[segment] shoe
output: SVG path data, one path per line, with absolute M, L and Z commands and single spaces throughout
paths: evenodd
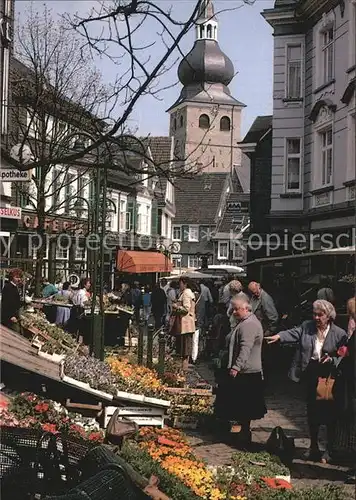
M 252 433 L 250 432 L 243 432 L 241 431 L 236 433 L 232 433 L 233 439 L 237 446 L 240 447 L 246 448 L 251 446 L 252 442 Z
M 303 455 L 303 459 L 306 461 L 318 461 L 320 457 L 320 450 L 317 448 L 309 448 Z
M 322 454 L 320 461 L 322 464 L 326 464 L 330 463 L 332 459 L 331 455 L 328 450 L 325 450 Z

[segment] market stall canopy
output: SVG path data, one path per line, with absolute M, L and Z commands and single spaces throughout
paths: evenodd
M 136 251 L 129 251 L 119 250 L 117 254 L 117 269 L 122 272 L 131 273 L 138 273 L 172 272 L 173 267 L 169 258 L 160 252 Z
M 345 255 L 350 255 L 355 254 L 355 245 L 351 246 L 341 247 L 336 248 L 324 249 L 325 250 L 304 253 L 278 256 L 274 257 L 269 257 L 261 258 L 250 261 L 245 264 L 247 266 L 254 264 L 260 264 L 277 262 L 287 260 L 303 259 L 311 257 L 316 257 L 334 255 L 334 256 Z

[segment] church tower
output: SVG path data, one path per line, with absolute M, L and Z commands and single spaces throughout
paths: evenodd
M 241 139 L 240 135 L 241 123 L 241 110 L 245 105 L 232 97 L 228 87 L 234 76 L 234 68 L 232 62 L 221 50 L 218 43 L 218 22 L 215 15 L 212 0 L 204 0 L 196 26 L 196 40 L 192 49 L 181 62 L 178 68 L 178 77 L 183 86 L 179 98 L 168 111 L 170 115 L 170 136 L 174 137 L 175 154 L 176 158 L 184 158 L 188 170 L 195 166 L 207 172 L 230 172 L 234 165 L 240 165 L 241 159 L 241 154 L 237 144 Z

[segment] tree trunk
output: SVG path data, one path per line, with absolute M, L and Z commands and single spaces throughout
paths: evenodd
M 48 169 L 43 168 L 40 174 L 40 178 L 37 193 L 37 213 L 38 223 L 37 232 L 39 239 L 39 245 L 37 249 L 36 265 L 35 270 L 35 296 L 38 297 L 41 295 L 42 287 L 43 269 L 43 265 L 45 256 L 46 248 L 45 220 L 46 211 L 45 192 L 45 188 L 46 170 Z

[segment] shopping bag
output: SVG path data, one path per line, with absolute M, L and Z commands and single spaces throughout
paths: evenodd
M 199 350 L 199 339 L 200 329 L 196 329 L 193 335 L 192 344 L 192 360 L 194 363 L 197 359 Z
M 284 431 L 281 427 L 277 426 L 272 431 L 270 436 L 267 441 L 266 446 L 267 451 L 272 454 L 278 456 L 285 465 L 290 466 L 292 463 L 295 451 L 295 443 L 293 438 L 287 437 Z
M 138 428 L 137 424 L 133 421 L 126 418 L 122 417 L 120 413 L 120 409 L 116 409 L 109 421 L 107 426 L 106 431 L 105 437 L 108 442 L 112 444 L 121 446 L 123 441 L 124 437 L 135 434 L 137 432 Z
M 326 378 L 324 377 L 320 377 L 318 378 L 318 382 L 316 390 L 316 400 L 332 401 L 334 400 L 333 391 L 335 380 L 333 377 L 330 376 Z

